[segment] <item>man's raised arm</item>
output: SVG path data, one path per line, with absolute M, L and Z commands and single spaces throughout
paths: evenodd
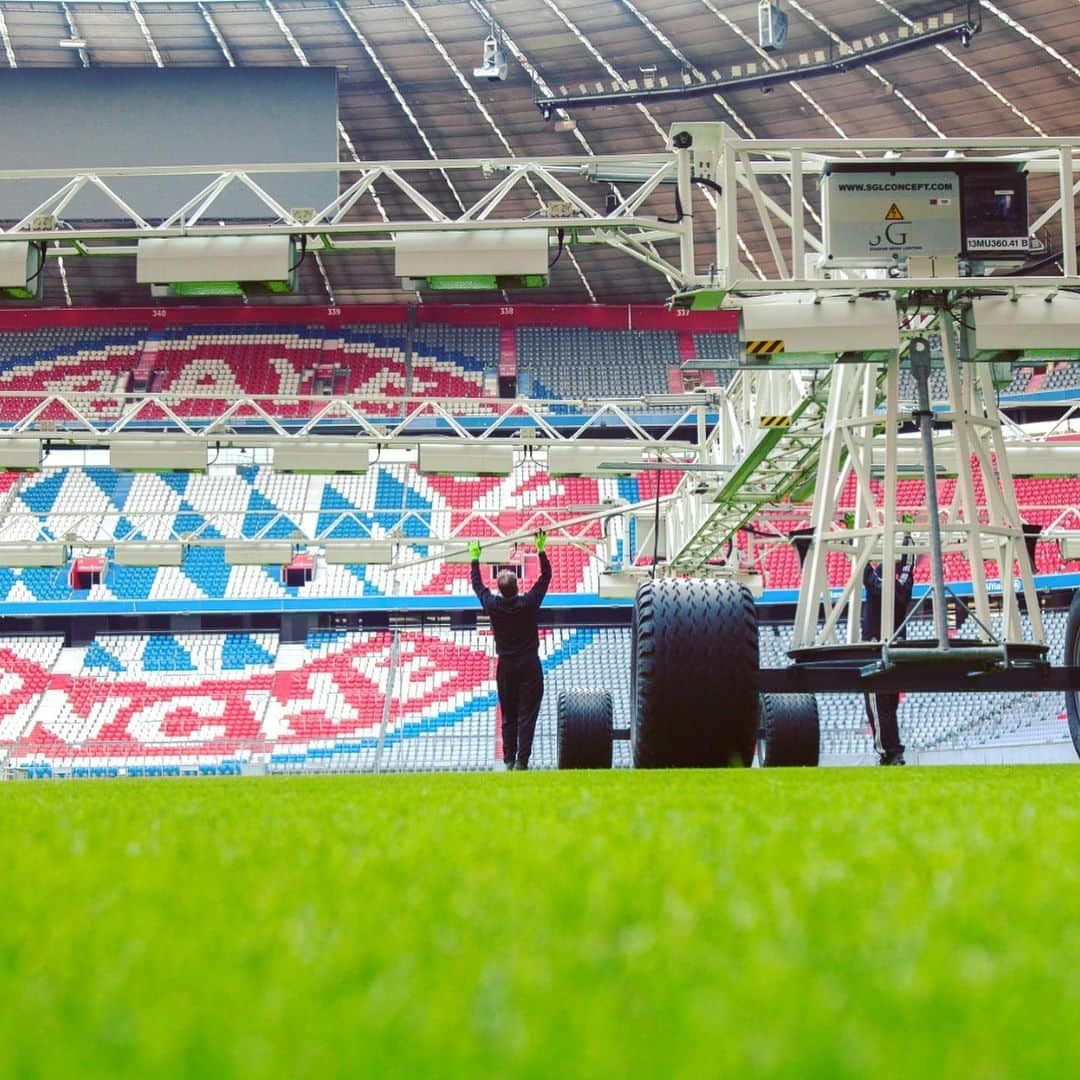
M 474 540 L 469 543 L 469 551 L 471 559 L 471 585 L 482 606 L 486 609 L 490 593 L 482 581 L 479 559 L 481 554 L 481 546 L 479 541 Z
M 546 594 L 552 578 L 552 568 L 545 551 L 547 538 L 546 532 L 542 530 L 536 534 L 535 543 L 538 553 L 541 571 L 540 576 L 527 595 L 529 602 L 537 606 L 541 604 Z

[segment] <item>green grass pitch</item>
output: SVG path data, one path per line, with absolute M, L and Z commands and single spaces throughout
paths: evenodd
M 324 1075 L 956 1076 L 990 1078 L 1080 1075 L 1080 827 L 1075 768 L 1032 768 L 499 774 L 0 784 L 0 1073 L 7 1075 Z

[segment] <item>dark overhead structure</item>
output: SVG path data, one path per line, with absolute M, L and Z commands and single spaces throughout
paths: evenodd
M 966 49 L 982 27 L 978 0 L 966 4 L 967 13 L 958 20 L 953 10 L 919 20 L 911 27 L 901 23 L 895 30 L 854 39 L 851 44 L 837 44 L 830 41 L 825 48 L 799 52 L 791 61 L 779 58 L 771 65 L 752 62 L 734 65 L 727 77 L 697 81 L 684 72 L 675 85 L 649 85 L 627 89 L 615 87 L 611 91 L 536 97 L 536 103 L 545 119 L 549 119 L 556 109 L 585 108 L 677 100 L 756 89 L 768 93 L 776 86 L 796 81 L 801 82 L 846 72 L 938 45 L 958 40 Z M 768 53 L 778 48 L 773 37 L 767 37 L 760 46 Z
M 397 2 L 278 0 L 173 0 L 169 4 L 66 0 L 4 0 L 0 8 L 0 69 L 188 68 L 321 67 L 338 71 L 337 157 L 343 162 L 662 153 L 672 125 L 724 121 L 745 137 L 780 139 L 887 136 L 973 138 L 1074 133 L 1080 35 L 1075 0 L 983 0 L 979 5 L 935 0 L 778 0 L 789 24 L 783 47 L 769 52 L 759 44 L 758 0 L 673 5 L 667 0 L 542 0 L 403 0 Z M 663 302 L 672 290 L 659 274 L 601 246 L 570 250 L 552 267 L 544 298 L 553 302 Z M 147 287 L 137 285 L 134 264 L 121 260 L 49 259 L 40 272 L 21 263 L 18 270 L 46 305 L 145 303 Z M 386 284 L 394 278 L 392 254 L 362 250 L 330 259 L 304 258 L 294 293 L 279 302 L 359 303 L 403 298 Z M 452 218 L 484 193 L 478 181 L 434 168 L 418 190 Z M 393 183 L 379 178 L 350 211 L 351 219 L 374 222 L 401 218 L 409 200 Z M 663 87 L 665 78 L 676 94 L 638 99 L 631 107 L 566 108 L 553 103 L 571 97 Z M 571 178 L 570 186 L 599 209 L 627 198 L 625 185 Z M 495 36 L 506 65 L 506 80 L 474 76 L 487 36 Z M 768 273 L 768 239 L 755 222 L 745 221 L 739 233 L 751 258 Z M 447 300 L 535 301 L 537 293 L 510 289 L 485 293 L 443 293 Z M 1059 196 L 1056 188 L 1040 180 L 1028 190 L 1031 213 L 1038 216 Z M 668 218 L 674 210 L 670 186 L 663 187 L 641 209 Z M 536 196 L 523 183 L 509 197 L 522 216 L 541 210 Z M 880 52 L 882 34 L 892 43 L 919 38 L 918 22 L 932 38 L 908 51 Z M 696 190 L 697 211 L 708 212 L 709 191 Z M 964 49 L 965 28 L 980 27 L 973 48 Z M 537 110 L 540 99 L 553 101 L 550 123 Z M 929 24 L 949 10 L 955 16 L 951 27 Z M 702 239 L 698 262 L 709 262 L 708 240 Z

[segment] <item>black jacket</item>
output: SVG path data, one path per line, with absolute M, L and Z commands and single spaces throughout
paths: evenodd
M 861 611 L 861 631 L 863 641 L 878 640 L 881 627 L 882 607 L 882 563 L 868 563 L 864 571 L 865 598 Z M 913 592 L 916 558 L 908 551 L 895 563 L 894 592 L 894 632 L 899 629 L 907 616 Z M 911 541 L 905 537 L 904 546 L 910 545 Z
M 529 591 L 509 599 L 496 592 L 491 592 L 482 582 L 479 561 L 474 559 L 471 564 L 471 578 L 473 589 L 490 620 L 495 639 L 497 656 L 514 657 L 537 653 L 539 647 L 538 626 L 538 612 L 551 580 L 551 565 L 545 553 L 539 553 L 541 575 Z

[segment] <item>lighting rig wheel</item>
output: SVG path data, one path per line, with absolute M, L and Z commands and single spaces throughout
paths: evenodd
M 613 713 L 612 698 L 609 692 L 583 689 L 570 689 L 559 693 L 557 705 L 557 764 L 559 769 L 612 769 L 613 751 Z
M 1080 590 L 1074 593 L 1068 614 L 1065 635 L 1065 665 L 1070 666 L 1080 666 Z M 1070 690 L 1066 692 L 1066 711 L 1069 730 L 1075 750 L 1080 757 L 1080 691 Z
M 818 766 L 820 758 L 820 722 L 815 696 L 809 693 L 791 694 L 766 694 L 760 696 L 760 727 L 758 737 L 758 754 L 760 765 L 766 767 Z
M 753 759 L 759 721 L 759 668 L 757 616 L 752 596 L 744 586 L 726 581 L 677 579 L 645 581 L 638 589 L 633 618 L 632 667 L 632 754 L 635 767 L 702 767 L 749 766 Z

